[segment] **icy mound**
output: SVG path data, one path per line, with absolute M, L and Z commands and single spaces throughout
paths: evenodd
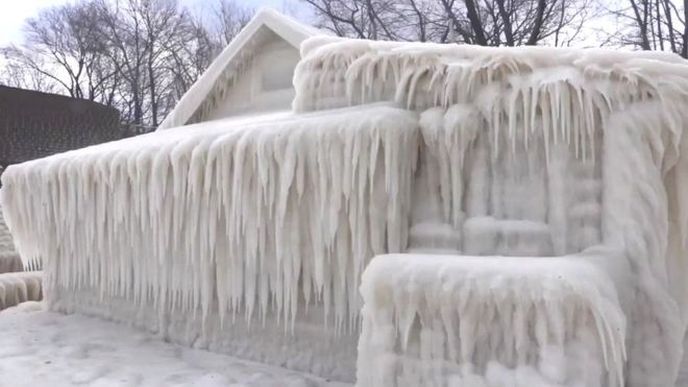
M 446 385 L 487 386 L 623 386 L 625 320 L 611 278 L 582 257 L 546 258 L 469 257 L 402 254 L 376 257 L 365 271 L 361 288 L 364 299 L 363 326 L 360 338 L 357 377 L 359 386 L 442 386 Z
M 6 273 L 0 274 L 0 310 L 14 306 L 20 303 L 28 301 L 40 301 L 42 298 L 42 272 L 38 271 L 30 272 Z

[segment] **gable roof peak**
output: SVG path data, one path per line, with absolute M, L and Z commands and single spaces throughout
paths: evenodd
M 258 10 L 254 16 L 224 49 L 203 73 L 184 94 L 156 130 L 162 130 L 174 127 L 185 125 L 213 90 L 218 80 L 228 78 L 221 76 L 227 71 L 236 71 L 237 66 L 235 62 L 241 59 L 242 50 L 249 49 L 250 43 L 260 30 L 267 28 L 294 47 L 299 49 L 300 43 L 310 37 L 325 33 L 321 30 L 302 23 L 271 8 L 263 7 Z M 234 69 L 230 68 L 234 64 Z

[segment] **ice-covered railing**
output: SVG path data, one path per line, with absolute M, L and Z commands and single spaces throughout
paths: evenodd
M 365 301 L 357 371 L 357 385 L 363 387 L 422 386 L 554 386 L 618 387 L 624 385 L 626 317 L 620 307 L 613 280 L 591 261 L 611 258 L 603 255 L 534 258 L 486 257 L 398 254 L 375 257 L 366 270 L 361 289 Z
M 42 257 L 46 276 L 46 293 L 57 286 L 68 290 L 95 289 L 103 297 L 121 297 L 139 305 L 152 304 L 159 310 L 206 314 L 217 307 L 221 318 L 227 314 L 255 318 L 274 311 L 287 324 L 295 318 L 300 300 L 324 304 L 325 313 L 337 327 L 356 321 L 360 307 L 358 288 L 360 275 L 371 256 L 388 251 L 399 252 L 406 247 L 411 183 L 417 154 L 417 121 L 413 113 L 383 106 L 332 113 L 207 123 L 203 127 L 174 129 L 65 153 L 9 167 L 3 176 L 2 204 L 22 258 Z

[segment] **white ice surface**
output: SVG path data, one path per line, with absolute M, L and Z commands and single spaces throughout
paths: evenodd
M 0 386 L 16 387 L 29 386 L 168 386 L 288 387 L 344 387 L 348 384 L 330 382 L 308 375 L 205 351 L 187 348 L 163 342 L 150 335 L 122 324 L 117 324 L 99 319 L 80 315 L 66 315 L 44 311 L 42 303 L 28 302 L 0 312 L 0 378 Z

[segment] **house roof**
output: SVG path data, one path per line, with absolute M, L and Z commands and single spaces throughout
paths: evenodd
M 243 53 L 252 43 L 259 39 L 260 32 L 266 29 L 272 31 L 291 45 L 298 49 L 302 41 L 312 36 L 323 34 L 323 32 L 313 27 L 301 23 L 270 8 L 262 8 L 217 57 L 201 76 L 182 97 L 158 128 L 160 130 L 185 125 L 212 91 L 218 79 L 227 79 L 222 75 L 233 66 L 235 70 L 241 65 L 236 63 L 242 59 Z
M 66 96 L 4 86 L 0 86 L 0 167 L 107 141 L 120 139 L 122 135 L 119 112 L 114 108 L 91 101 Z

